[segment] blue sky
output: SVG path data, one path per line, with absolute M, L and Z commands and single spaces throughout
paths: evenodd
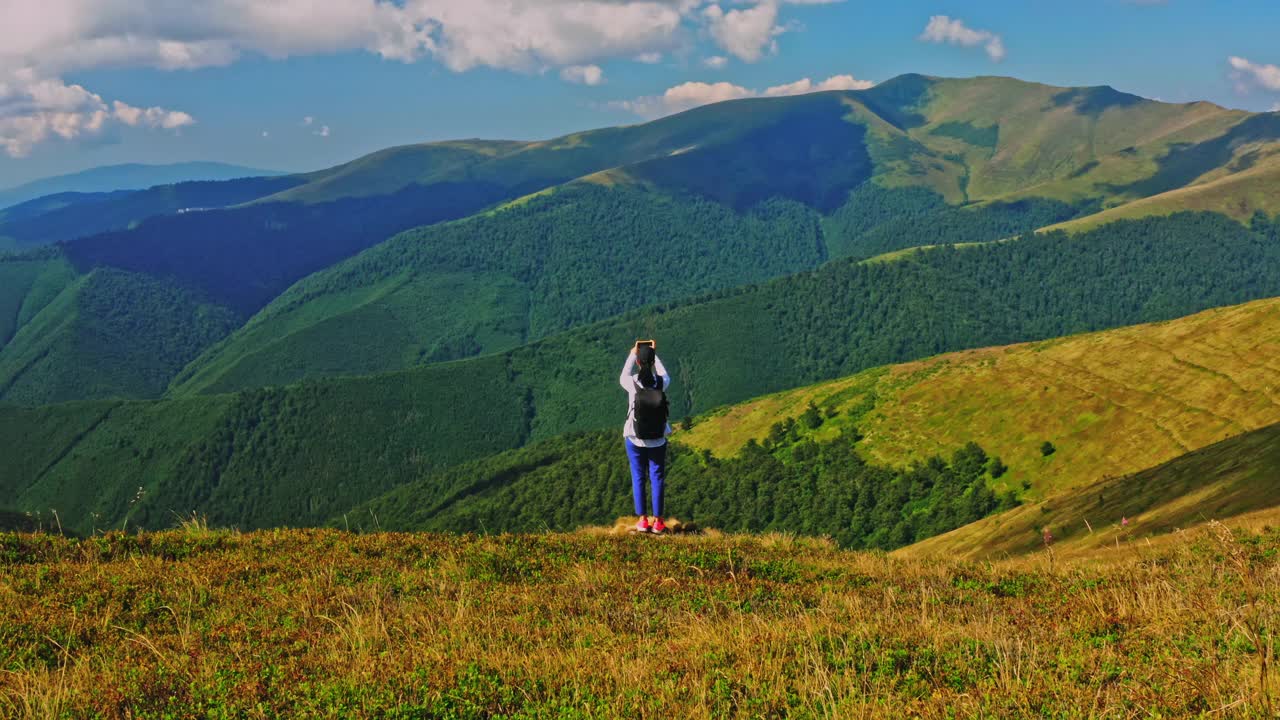
M 842 0 L 396 0 L 203 0 L 201 5 L 151 0 L 0 0 L 0 39 L 0 187 L 107 163 L 216 160 L 284 170 L 316 170 L 389 145 L 462 137 L 539 139 L 590 127 L 632 123 L 713 99 L 828 87 L 858 87 L 908 72 L 948 76 L 1004 75 L 1059 85 L 1106 85 L 1171 102 L 1203 100 L 1263 112 L 1280 104 L 1280 4 L 1270 0 L 1080 0 L 1072 3 L 1026 0 L 979 2 Z

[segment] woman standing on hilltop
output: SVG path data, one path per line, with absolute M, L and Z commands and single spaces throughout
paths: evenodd
M 628 392 L 628 412 L 624 428 L 624 441 L 632 472 L 635 514 L 639 517 L 635 528 L 636 532 L 661 534 L 667 531 L 662 519 L 664 486 L 666 471 L 666 437 L 671 431 L 668 421 L 668 405 L 666 395 L 671 380 L 661 360 L 656 356 L 656 344 L 650 340 L 637 342 L 624 365 L 619 380 L 621 387 Z M 651 487 L 652 521 L 645 515 L 643 487 L 647 468 Z

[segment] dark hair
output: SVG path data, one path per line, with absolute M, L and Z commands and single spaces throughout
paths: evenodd
M 638 376 L 639 381 L 643 387 L 653 387 L 656 383 L 654 371 L 654 362 L 656 355 L 654 348 L 649 345 L 639 345 L 636 350 L 636 358 L 640 366 L 640 370 Z

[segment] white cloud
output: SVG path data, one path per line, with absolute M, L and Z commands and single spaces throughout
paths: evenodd
M 37 144 L 53 138 L 68 140 L 98 135 L 112 124 L 158 129 L 175 130 L 196 123 L 195 118 L 185 112 L 169 110 L 160 107 L 138 108 L 118 100 L 110 102 L 78 85 L 69 85 L 58 79 L 40 76 L 31 68 L 22 68 L 0 76 L 0 148 L 11 157 L 24 157 Z
M 1272 64 L 1260 64 L 1241 57 L 1233 56 L 1227 60 L 1234 70 L 1233 75 L 1243 89 L 1248 89 L 1252 84 L 1273 91 L 1280 91 L 1280 66 Z
M 874 86 L 873 82 L 855 79 L 852 75 L 836 75 L 815 84 L 807 77 L 795 82 L 768 88 L 762 92 L 726 82 L 709 83 L 701 82 L 687 82 L 668 89 L 661 95 L 644 97 L 611 103 L 613 107 L 625 110 L 644 117 L 658 117 L 679 112 L 703 105 L 730 100 L 754 97 L 773 97 L 833 90 L 861 90 Z
M 712 83 L 696 82 L 687 82 L 669 89 L 659 96 L 648 96 L 612 103 L 613 106 L 644 117 L 657 117 L 672 114 L 706 104 L 754 96 L 754 92 L 743 87 L 725 82 Z
M 194 118 L 185 112 L 167 110 L 159 107 L 154 107 L 143 109 L 130 106 L 117 100 L 112 102 L 113 116 L 122 123 L 135 127 L 140 126 L 152 128 L 175 129 L 195 123 Z
M 601 84 L 605 78 L 602 69 L 596 65 L 586 65 L 584 66 L 568 66 L 562 69 L 560 73 L 561 78 L 568 82 L 593 86 Z
M 1271 108 L 1270 112 L 1280 112 L 1280 102 L 1276 102 Z
M 692 38 L 704 34 L 731 56 L 750 62 L 776 51 L 775 37 L 793 26 L 779 23 L 782 6 L 824 4 L 829 0 L 200 0 L 196 2 L 165 0 L 0 0 L 0 83 L 21 83 L 13 74 L 23 70 L 69 88 L 60 78 L 71 72 L 101 68 L 142 67 L 175 70 L 228 65 L 248 55 L 277 59 L 306 55 L 364 51 L 389 61 L 412 62 L 429 58 L 456 72 L 482 67 L 529 72 L 564 70 L 587 84 L 604 76 L 567 68 L 592 68 L 611 58 L 633 58 L 640 62 L 658 62 L 669 52 L 687 52 Z M 10 102 L 0 105 L 0 121 L 6 128 L 5 147 L 29 147 L 35 138 L 78 134 L 71 126 L 95 127 L 93 115 L 56 121 L 32 101 Z M 138 115 L 140 125 L 156 120 L 161 128 L 182 122 L 182 115 L 150 116 Z
M 314 116 L 305 116 L 302 121 L 303 126 L 311 126 L 314 122 Z
M 934 15 L 930 20 L 919 39 L 926 42 L 939 43 L 947 43 L 964 47 L 973 47 L 982 46 L 992 61 L 999 62 L 1005 58 L 1006 50 L 1001 36 L 986 30 L 979 30 L 968 28 L 961 19 L 953 19 L 944 15 Z
M 717 4 L 710 5 L 703 11 L 711 37 L 728 53 L 746 62 L 755 62 L 768 53 L 776 50 L 775 36 L 784 31 L 777 24 L 779 8 L 777 0 L 761 0 L 755 6 L 725 11 Z
M 761 95 L 768 97 L 802 94 L 812 92 L 817 92 L 837 90 L 863 90 L 874 86 L 874 82 L 863 80 L 857 80 L 851 74 L 833 76 L 819 83 L 813 83 L 808 77 L 791 83 L 767 88 Z
M 317 131 L 313 131 L 313 135 L 321 137 L 326 138 L 330 136 L 330 128 L 326 125 L 322 125 Z
M 722 69 L 728 64 L 728 58 L 723 56 L 712 56 L 704 59 L 701 63 L 706 67 L 712 69 Z
M 269 132 L 264 130 L 261 134 L 261 137 L 265 138 L 269 137 Z
M 456 72 L 480 66 L 521 70 L 588 64 L 609 57 L 632 57 L 651 63 L 680 44 L 687 29 L 705 28 L 726 50 L 744 59 L 758 59 L 781 28 L 777 24 L 781 5 L 826 4 L 829 0 L 597 0 L 229 0 L 182 2 L 163 0 L 0 0 L 0 66 L 33 65 L 47 75 L 103 66 L 143 66 L 172 69 L 226 65 L 249 53 L 274 58 L 363 50 L 386 59 L 409 62 L 430 56 Z

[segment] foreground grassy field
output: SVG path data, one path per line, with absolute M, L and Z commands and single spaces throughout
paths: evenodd
M 1212 526 L 1157 546 L 1127 541 L 1069 565 L 1045 552 L 997 565 L 915 560 L 838 551 L 824 543 L 775 536 L 636 538 L 598 532 L 491 537 L 286 531 L 233 534 L 192 529 L 134 536 L 114 534 L 77 541 L 49 535 L 0 534 L 0 714 L 9 717 L 557 717 L 1154 717 L 1191 716 L 1270 717 L 1280 677 L 1264 660 L 1273 658 L 1280 584 L 1280 531 Z

